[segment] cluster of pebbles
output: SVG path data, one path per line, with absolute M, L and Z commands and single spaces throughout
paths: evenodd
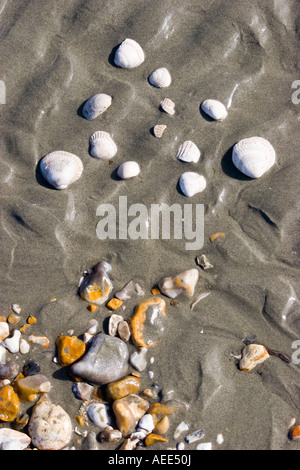
M 0 449 L 27 449 L 56 450 L 68 448 L 75 434 L 95 440 L 89 448 L 97 447 L 98 442 L 111 444 L 122 450 L 144 449 L 156 444 L 168 442 L 167 436 L 173 415 L 182 409 L 176 401 L 160 402 L 153 388 L 142 389 L 142 373 L 147 370 L 149 349 L 160 343 L 168 319 L 166 297 L 173 303 L 180 294 L 192 300 L 191 309 L 211 292 L 207 291 L 195 295 L 195 288 L 199 278 L 199 269 L 193 268 L 173 276 L 161 279 L 147 297 L 141 286 L 131 281 L 113 295 L 113 285 L 109 276 L 111 265 L 103 260 L 85 272 L 80 280 L 78 293 L 91 312 L 95 312 L 103 304 L 111 311 L 107 333 L 103 332 L 96 319 L 90 320 L 87 330 L 83 332 L 81 339 L 71 333 L 61 334 L 55 340 L 56 354 L 52 361 L 65 368 L 74 381 L 73 392 L 82 402 L 76 419 L 79 425 L 73 429 L 71 418 L 60 405 L 52 403 L 49 397 L 52 385 L 48 378 L 42 374 L 39 365 L 33 361 L 26 363 L 21 371 L 18 361 L 7 357 L 19 353 L 26 356 L 29 352 L 31 343 L 37 343 L 42 348 L 48 349 L 50 341 L 48 337 L 28 334 L 38 319 L 31 316 L 20 328 L 21 312 L 17 305 L 13 305 L 13 313 L 0 319 L 0 420 L 9 425 L 0 428 Z M 232 155 L 233 164 L 243 173 L 251 178 L 259 178 L 275 164 L 275 152 L 271 144 L 263 138 L 254 136 L 240 141 L 234 145 Z M 44 156 L 40 163 L 41 173 L 51 186 L 57 189 L 65 189 L 79 178 L 84 170 L 80 157 L 65 151 L 53 151 Z M 138 43 L 131 39 L 125 39 L 116 50 L 114 62 L 118 67 L 133 69 L 145 61 L 144 51 Z M 97 159 L 112 160 L 119 149 L 108 131 L 98 130 L 90 138 L 90 155 Z M 190 430 L 188 422 L 180 421 L 173 434 L 179 450 L 196 441 L 198 451 L 212 449 L 212 442 L 197 442 L 205 437 L 202 429 Z M 270 352 L 263 345 L 250 343 L 236 357 L 240 371 L 249 371 L 269 358 Z M 94 120 L 112 105 L 112 99 L 108 94 L 100 93 L 89 98 L 83 107 L 82 114 L 88 120 Z M 204 190 L 207 184 L 204 176 L 195 172 L 184 172 L 179 179 L 179 185 L 184 195 L 190 197 Z M 227 108 L 218 100 L 208 99 L 201 104 L 202 111 L 210 118 L 216 121 L 222 121 L 228 117 Z M 198 164 L 202 153 L 195 143 L 188 140 L 181 144 L 177 152 L 177 160 Z M 173 80 L 165 66 L 152 71 L 148 78 L 150 85 L 159 88 L 169 87 Z M 138 162 L 129 161 L 121 164 L 117 172 L 121 179 L 133 178 L 141 172 Z M 119 312 L 134 292 L 144 298 L 136 307 L 130 318 L 125 319 Z M 160 109 L 171 116 L 175 115 L 175 104 L 167 97 L 160 102 Z M 293 422 L 288 435 L 293 439 L 300 438 L 300 426 Z M 213 268 L 206 256 L 197 257 L 197 264 L 202 269 Z M 167 126 L 161 124 L 153 126 L 153 133 L 156 138 L 161 138 Z M 29 416 L 20 414 L 21 402 L 33 403 Z M 89 420 L 100 430 L 97 436 L 86 431 Z M 128 346 L 129 341 L 136 348 L 130 355 Z M 224 442 L 221 434 L 217 436 L 217 444 Z M 211 237 L 212 242 L 215 237 L 225 237 L 222 232 Z

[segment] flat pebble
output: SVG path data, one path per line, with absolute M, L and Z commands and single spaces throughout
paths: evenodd
M 139 396 L 135 394 L 131 394 L 121 399 L 113 401 L 113 409 L 115 416 L 118 428 L 122 433 L 123 437 L 128 437 L 131 433 L 135 431 L 135 428 L 138 422 L 147 411 L 149 407 L 149 403 L 145 400 Z
M 100 428 L 100 431 L 104 431 L 106 428 L 112 424 L 112 420 L 109 411 L 109 407 L 106 405 L 102 403 L 93 403 L 87 406 L 87 413 L 89 418 L 94 424 Z
M 207 442 L 205 443 L 201 443 L 197 445 L 196 450 L 212 450 L 212 444 L 211 442 Z
M 8 350 L 10 352 L 14 354 L 19 352 L 20 342 L 21 336 L 21 332 L 18 330 L 14 330 L 12 335 L 11 337 L 7 337 L 3 342 L 3 344 Z
M 140 372 L 146 369 L 147 365 L 147 361 L 146 357 L 147 353 L 147 348 L 145 347 L 143 347 L 138 350 L 139 351 L 134 351 L 130 356 L 130 362 L 132 366 L 136 368 Z
M 16 377 L 19 371 L 19 366 L 17 362 L 12 360 L 4 364 L 0 364 L 0 378 L 1 380 L 6 379 L 12 380 L 13 379 Z
M 24 450 L 29 446 L 31 442 L 31 438 L 27 434 L 8 428 L 0 428 L 0 450 Z
M 0 341 L 2 341 L 9 336 L 9 326 L 7 322 L 0 322 Z

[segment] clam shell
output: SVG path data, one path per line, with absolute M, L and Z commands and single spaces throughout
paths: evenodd
M 185 162 L 192 162 L 196 163 L 199 161 L 201 153 L 196 144 L 189 140 L 187 140 L 180 146 L 177 152 L 177 159 L 178 159 Z
M 111 96 L 108 95 L 104 93 L 100 93 L 92 96 L 86 101 L 82 109 L 82 113 L 84 117 L 88 120 L 92 120 L 99 116 L 100 114 L 104 113 L 111 104 L 112 100 Z
M 153 128 L 153 133 L 156 138 L 161 138 L 163 134 L 163 133 L 167 126 L 165 125 L 155 125 Z
M 201 105 L 201 109 L 209 116 L 213 119 L 216 120 L 223 120 L 227 117 L 228 113 L 228 112 L 224 104 L 219 101 L 212 99 L 208 99 L 204 101 L 203 101 Z
M 190 197 L 204 190 L 206 186 L 206 182 L 205 178 L 201 175 L 197 173 L 193 172 L 186 172 L 181 175 L 181 176 L 179 180 L 179 185 L 181 190 L 185 196 Z
M 136 67 L 140 65 L 144 62 L 145 58 L 144 51 L 138 43 L 132 39 L 126 38 L 120 45 L 115 53 L 114 62 L 117 66 L 124 68 L 131 69 Z
M 104 131 L 95 131 L 90 138 L 90 154 L 95 158 L 107 160 L 112 159 L 116 155 L 117 151 L 117 146 L 114 141 L 111 137 L 109 133 Z
M 49 184 L 57 189 L 63 189 L 67 188 L 70 184 L 74 182 L 81 176 L 83 169 L 83 165 L 81 159 L 74 154 L 63 151 L 55 151 L 50 153 L 43 157 L 40 163 L 40 169 L 43 176 L 48 182 Z
M 172 80 L 169 71 L 164 67 L 160 67 L 162 68 L 158 68 L 151 73 L 148 78 L 150 84 L 158 88 L 161 88 L 170 86 Z
M 140 168 L 138 163 L 133 161 L 129 161 L 122 163 L 119 167 L 116 174 L 122 179 L 128 179 L 132 178 L 136 176 L 140 173 Z
M 174 115 L 175 113 L 175 103 L 171 100 L 169 98 L 165 98 L 161 101 L 160 105 L 161 109 L 167 113 L 167 114 Z
M 258 178 L 270 169 L 274 165 L 276 158 L 275 150 L 269 141 L 261 137 L 249 137 L 241 140 L 234 145 L 232 153 L 232 160 L 235 166 L 244 174 L 252 178 Z

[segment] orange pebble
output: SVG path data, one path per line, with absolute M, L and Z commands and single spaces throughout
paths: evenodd
M 148 446 L 149 446 L 158 442 L 167 442 L 169 441 L 165 438 L 157 434 L 151 433 L 146 437 L 145 441 L 145 445 Z
M 78 415 L 79 416 L 75 416 L 76 419 L 79 425 L 82 426 L 85 424 L 85 421 L 83 417 Z
M 6 317 L 4 316 L 0 316 L 0 322 L 6 322 Z
M 67 366 L 71 364 L 82 356 L 85 352 L 86 348 L 86 344 L 82 341 L 76 336 L 66 336 L 62 335 L 57 338 L 56 342 L 56 346 L 58 351 L 58 359 L 61 366 Z
M 153 295 L 157 295 L 161 294 L 160 290 L 157 288 L 153 288 L 152 290 L 151 288 L 151 292 Z
M 158 415 L 168 415 L 179 411 L 179 407 L 174 405 L 169 404 L 157 403 L 153 403 L 150 407 L 148 411 L 149 414 Z
M 18 414 L 20 410 L 20 402 L 18 396 L 15 392 L 12 386 L 6 385 L 0 388 L 0 420 L 4 421 L 9 422 L 14 420 Z
M 36 317 L 35 317 L 31 315 L 30 315 L 27 320 L 27 323 L 31 325 L 31 324 L 35 324 L 37 321 Z
M 291 439 L 300 439 L 300 425 L 294 425 L 291 429 L 290 436 L 291 434 Z
M 31 324 L 24 324 L 24 325 L 19 328 L 19 330 L 22 332 L 20 333 L 25 333 L 26 329 L 31 326 L 29 325 Z
M 92 304 L 88 305 L 87 309 L 91 312 L 93 312 L 97 310 L 99 308 L 95 305 Z
M 20 316 L 13 313 L 8 316 L 7 321 L 9 324 L 13 325 L 17 324 L 20 320 Z
M 123 303 L 123 301 L 119 299 L 115 298 L 113 298 L 105 305 L 111 310 L 115 310 L 119 308 Z
M 222 232 L 218 232 L 210 236 L 210 240 L 212 243 L 215 239 L 220 238 L 224 239 L 225 238 L 225 234 Z

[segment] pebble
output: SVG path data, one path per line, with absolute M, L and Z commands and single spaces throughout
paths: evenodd
M 263 363 L 269 356 L 269 355 L 266 349 L 263 345 L 253 344 L 249 344 L 243 349 L 242 353 L 242 357 L 239 362 L 239 366 L 240 370 L 245 371 L 250 371 L 259 364 Z
M 24 376 L 28 376 L 33 375 L 40 373 L 40 366 L 37 362 L 33 361 L 31 361 L 24 364 L 22 371 Z
M 94 389 L 95 388 L 91 385 L 87 383 L 83 382 L 76 382 L 73 386 L 72 390 L 75 395 L 82 400 L 87 401 L 91 399 Z
M 151 433 L 153 430 L 155 426 L 154 422 L 153 417 L 152 415 L 147 413 L 139 420 L 137 430 L 143 430 L 147 432 L 147 433 Z
M 107 301 L 112 290 L 113 286 L 108 274 L 111 270 L 111 265 L 105 261 L 101 261 L 95 265 L 92 269 L 90 273 L 85 276 L 80 284 L 79 289 L 79 296 L 90 304 L 101 305 Z
M 112 424 L 112 420 L 109 411 L 109 406 L 102 403 L 93 403 L 87 406 L 87 414 L 89 418 L 94 424 L 100 428 L 100 431 L 103 431 Z
M 151 433 L 146 437 L 145 441 L 145 445 L 148 446 L 152 445 L 158 442 L 167 442 L 169 441 L 165 438 L 157 434 Z
M 12 334 L 12 336 L 8 337 L 3 341 L 3 345 L 7 348 L 8 351 L 14 354 L 19 352 L 20 342 L 21 336 L 21 332 L 18 330 L 14 330 Z
M 13 312 L 19 315 L 21 312 L 21 307 L 17 304 L 13 304 L 12 307 Z
M 114 336 L 116 336 L 119 323 L 124 320 L 122 316 L 121 315 L 113 314 L 112 314 L 109 319 L 108 330 L 109 335 Z
M 119 430 L 115 429 L 109 429 L 101 432 L 99 438 L 100 436 L 100 441 L 101 443 L 105 442 L 114 443 L 112 442 L 117 442 L 122 439 L 122 434 Z
M 64 409 L 59 405 L 52 404 L 47 395 L 42 395 L 34 407 L 28 424 L 28 431 L 32 440 L 32 444 L 39 450 L 60 450 L 67 446 L 71 438 L 73 432 L 71 419 Z
M 130 375 L 123 378 L 117 381 L 109 383 L 106 387 L 106 395 L 108 399 L 113 401 L 124 397 L 131 394 L 137 394 L 141 387 L 141 378 Z
M 39 344 L 43 349 L 47 349 L 48 348 L 50 343 L 49 340 L 46 336 L 40 335 L 30 335 L 28 339 L 29 342 L 35 344 Z
M 158 297 L 151 297 L 139 304 L 130 320 L 131 337 L 134 344 L 139 347 L 143 347 L 147 348 L 158 344 L 164 331 L 164 321 L 166 305 L 164 300 Z
M 196 450 L 212 450 L 212 444 L 211 442 L 207 442 L 205 443 L 201 443 L 197 445 Z
M 114 311 L 115 310 L 119 308 L 123 303 L 123 301 L 117 298 L 112 298 L 106 305 L 109 309 Z
M 50 382 L 47 377 L 42 374 L 37 374 L 33 375 L 30 375 L 26 377 L 18 379 L 14 383 L 14 388 L 17 393 L 20 400 L 24 402 L 27 401 L 35 401 L 40 393 L 47 393 L 51 390 L 52 386 Z
M 24 355 L 28 353 L 30 350 L 30 346 L 28 342 L 23 338 L 22 337 L 20 341 L 20 345 L 19 349 L 20 353 Z
M 9 331 L 9 326 L 7 322 L 0 321 L 0 341 L 2 341 L 9 336 L 10 332 Z
M 146 369 L 147 365 L 146 354 L 147 356 L 147 348 L 143 347 L 138 350 L 139 351 L 134 351 L 130 356 L 130 362 L 132 366 L 136 368 L 140 372 Z
M 183 421 L 179 423 L 179 424 L 176 428 L 174 433 L 173 436 L 175 440 L 179 439 L 180 435 L 189 430 L 189 425 L 185 422 Z
M 194 290 L 199 278 L 199 273 L 197 269 L 193 268 L 194 269 L 187 270 L 173 277 L 167 277 L 162 279 L 158 284 L 160 291 L 167 296 L 173 299 L 181 294 L 185 294 L 191 297 L 194 295 Z
M 18 414 L 20 410 L 20 402 L 18 396 L 11 385 L 5 385 L 0 388 L 0 420 L 10 422 L 14 420 Z
M 204 436 L 204 431 L 202 430 L 197 430 L 189 434 L 185 437 L 185 441 L 190 444 L 191 443 L 195 442 L 203 438 Z
M 59 364 L 63 367 L 68 366 L 77 360 L 82 357 L 86 350 L 86 344 L 82 341 L 76 336 L 70 336 L 60 335 L 56 340 L 56 344 Z
M 224 104 L 217 100 L 211 99 L 205 99 L 201 104 L 201 109 L 210 117 L 215 120 L 221 121 L 225 119 L 228 116 L 228 112 Z
M 126 161 L 119 166 L 117 170 L 117 175 L 122 179 L 130 179 L 136 177 L 140 172 L 140 167 L 138 163 L 134 161 Z
M 7 352 L 6 348 L 2 345 L 0 343 L 0 364 L 5 364 L 6 362 Z
M 24 450 L 30 445 L 31 441 L 30 437 L 26 434 L 9 428 L 0 428 L 0 450 Z
M 291 427 L 290 432 L 290 437 L 292 440 L 299 439 L 300 439 L 300 425 L 295 425 Z
M 0 378 L 1 380 L 6 379 L 12 380 L 18 375 L 19 371 L 19 366 L 17 362 L 12 360 L 4 364 L 0 364 Z
M 130 328 L 127 322 L 128 321 L 123 320 L 119 322 L 117 328 L 117 332 L 121 340 L 125 342 L 128 342 L 130 338 L 131 334 Z
M 155 424 L 154 433 L 158 434 L 163 435 L 168 431 L 170 426 L 170 422 L 168 416 L 166 415 L 159 421 Z
M 127 345 L 120 339 L 103 333 L 99 333 L 92 338 L 90 347 L 83 357 L 73 364 L 72 364 L 70 369 L 72 374 L 90 382 L 101 385 L 120 379 L 126 375 L 128 368 L 128 364 L 129 354 Z
M 185 172 L 180 176 L 179 181 L 179 185 L 182 192 L 186 197 L 191 197 L 201 192 L 203 192 L 206 187 L 206 180 L 203 175 L 201 175 L 195 172 Z
M 127 437 L 134 432 L 137 424 L 144 414 L 148 411 L 149 407 L 149 403 L 145 400 L 139 396 L 135 394 L 131 394 L 127 396 L 118 400 L 115 400 L 112 405 L 116 420 L 118 429 L 122 432 L 123 437 Z
M 185 446 L 183 442 L 179 442 L 181 443 L 178 443 L 176 447 L 178 451 L 179 450 L 184 450 L 185 448 Z

